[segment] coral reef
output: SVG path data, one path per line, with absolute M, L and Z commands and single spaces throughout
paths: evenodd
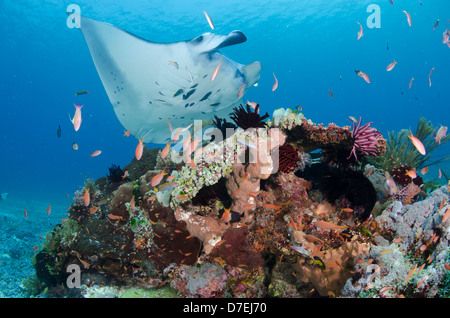
M 425 200 L 404 206 L 398 201 L 392 202 L 375 220 L 378 231 L 368 255 L 357 265 L 362 275 L 358 280 L 349 279 L 343 291 L 346 296 L 371 297 L 440 297 L 439 292 L 448 289 L 448 279 L 449 243 L 449 220 L 442 221 L 444 215 L 449 207 L 447 202 L 450 198 L 446 187 L 441 187 Z
M 185 163 L 177 162 L 175 152 L 162 159 L 160 149 L 146 149 L 140 161 L 134 160 L 122 170 L 128 172 L 128 177 L 115 182 L 104 177 L 95 182 L 89 181 L 76 193 L 66 218 L 51 231 L 34 259 L 37 279 L 28 281 L 29 286 L 44 285 L 51 295 L 78 297 L 276 297 L 415 296 L 420 295 L 428 297 L 446 295 L 448 280 L 448 221 L 448 193 L 444 187 L 432 192 L 428 198 L 417 197 L 418 186 L 411 182 L 398 186 L 396 191 L 386 185 L 388 174 L 372 166 L 359 167 L 366 157 L 384 155 L 386 142 L 370 124 L 345 127 L 316 125 L 291 109 L 277 109 L 271 119 L 259 115 L 259 105 L 253 110 L 236 107 L 232 118 L 238 126 L 225 140 L 205 141 Z M 77 290 L 66 288 L 67 268 L 71 263 L 81 267 L 81 288 Z M 232 128 L 226 121 L 216 118 L 217 129 Z M 316 153 L 310 154 L 315 150 L 320 151 L 320 164 Z M 84 200 L 88 190 L 90 201 Z

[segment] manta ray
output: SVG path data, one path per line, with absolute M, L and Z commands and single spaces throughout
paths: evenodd
M 168 126 L 168 119 L 173 127 L 185 127 L 195 120 L 209 120 L 215 115 L 219 117 L 227 117 L 231 112 L 232 108 L 242 103 L 244 93 L 260 79 L 261 63 L 257 61 L 246 65 L 240 64 L 228 58 L 218 50 L 222 48 L 245 42 L 248 38 L 240 31 L 233 31 L 227 35 L 205 33 L 191 40 L 168 43 L 159 43 L 146 40 L 110 24 L 81 16 L 80 27 L 87 44 L 96 68 L 117 117 L 124 128 L 137 138 L 158 144 L 167 142 L 171 135 Z M 212 74 L 221 63 L 217 76 L 212 81 Z

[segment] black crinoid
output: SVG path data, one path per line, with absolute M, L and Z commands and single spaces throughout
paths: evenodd
M 233 108 L 233 112 L 231 118 L 235 123 L 239 127 L 245 130 L 249 128 L 262 128 L 266 127 L 266 123 L 263 120 L 269 117 L 269 114 L 266 112 L 265 116 L 260 116 L 259 111 L 259 104 L 257 104 L 253 112 L 247 103 L 246 108 L 246 111 L 242 105 L 238 107 Z
M 120 168 L 120 164 L 119 166 L 117 166 L 114 164 L 113 163 L 109 169 L 109 175 L 107 175 L 111 182 L 118 182 L 122 180 L 123 179 L 124 171 Z
M 227 134 L 227 129 L 232 129 L 234 133 L 234 131 L 236 127 L 233 123 L 227 121 L 226 119 L 220 118 L 215 115 L 214 114 L 214 119 L 212 122 L 216 129 L 220 131 L 222 135 L 222 138 L 226 138 Z M 212 133 L 207 134 L 211 136 L 211 142 L 214 141 L 217 133 L 216 130 Z

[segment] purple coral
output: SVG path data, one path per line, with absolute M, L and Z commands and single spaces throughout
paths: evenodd
M 378 132 L 375 128 L 371 127 L 372 121 L 362 126 L 361 125 L 361 117 L 360 117 L 357 124 L 352 120 L 353 127 L 351 135 L 354 141 L 354 144 L 349 156 L 347 159 L 351 159 L 352 153 L 357 161 L 357 150 L 360 155 L 364 156 L 369 155 L 373 157 L 377 155 L 377 143 L 382 134 Z

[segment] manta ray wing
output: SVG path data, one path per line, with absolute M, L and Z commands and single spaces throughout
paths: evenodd
M 98 73 L 117 117 L 126 130 L 130 130 L 131 134 L 148 142 L 163 143 L 171 136 L 166 122 L 169 118 L 173 127 L 185 127 L 197 119 L 211 119 L 214 115 L 226 117 L 236 105 L 242 103 L 243 95 L 238 96 L 238 91 L 244 87 L 244 93 L 260 79 L 261 63 L 255 62 L 244 66 L 224 56 L 218 49 L 243 42 L 247 39 L 241 31 L 234 31 L 227 35 L 203 34 L 191 40 L 171 43 L 156 43 L 140 38 L 110 24 L 81 16 L 81 31 L 86 41 Z M 215 80 L 211 82 L 211 76 L 221 59 L 223 60 L 220 71 Z

